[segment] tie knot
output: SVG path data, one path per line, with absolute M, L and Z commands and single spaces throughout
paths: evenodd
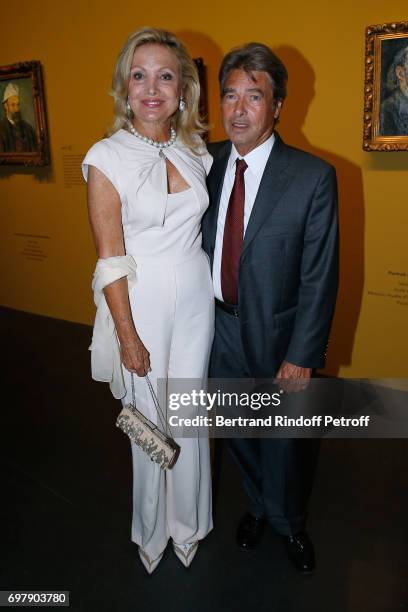
M 237 158 L 236 161 L 236 174 L 243 174 L 247 168 L 248 167 L 247 164 L 244 159 L 241 159 Z

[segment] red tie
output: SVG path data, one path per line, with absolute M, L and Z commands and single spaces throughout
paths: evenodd
M 239 261 L 242 249 L 244 230 L 244 214 L 245 190 L 244 173 L 247 167 L 245 160 L 237 158 L 235 179 L 229 201 L 224 230 L 222 255 L 221 270 L 221 288 L 224 301 L 235 306 L 238 302 L 238 283 Z

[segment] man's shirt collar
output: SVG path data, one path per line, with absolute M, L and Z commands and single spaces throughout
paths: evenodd
M 233 143 L 228 164 L 228 169 L 235 174 L 235 167 L 236 159 L 244 159 L 252 173 L 256 175 L 263 172 L 276 138 L 274 132 L 268 139 L 244 156 L 241 156 Z

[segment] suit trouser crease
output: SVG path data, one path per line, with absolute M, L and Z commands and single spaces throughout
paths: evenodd
M 248 511 L 256 517 L 265 516 L 270 524 L 282 535 L 289 535 L 304 530 L 307 503 L 310 493 L 318 454 L 319 440 L 285 438 L 228 438 L 227 445 L 243 476 L 243 484 L 248 500 Z M 239 319 L 216 307 L 215 338 L 210 363 L 210 374 L 212 378 L 250 378 L 250 368 L 246 360 L 242 342 Z

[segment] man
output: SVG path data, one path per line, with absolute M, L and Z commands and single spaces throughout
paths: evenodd
M 380 135 L 387 136 L 408 136 L 408 45 L 396 54 L 392 63 L 388 71 L 386 86 L 388 91 L 392 93 L 381 103 L 380 120 Z
M 275 130 L 286 94 L 287 72 L 281 60 L 265 44 L 251 43 L 226 54 L 219 73 L 223 122 L 229 141 L 210 146 L 214 161 L 209 177 L 210 206 L 203 220 L 203 243 L 211 261 L 216 299 L 216 329 L 209 375 L 215 378 L 278 378 L 280 387 L 290 391 L 297 382 L 303 387 L 315 369 L 324 365 L 326 347 L 335 304 L 338 278 L 337 231 L 337 199 L 335 170 L 325 162 L 305 152 L 286 146 Z M 248 510 L 238 526 L 237 545 L 244 550 L 255 548 L 261 537 L 266 521 L 285 537 L 289 558 L 301 572 L 312 572 L 315 566 L 313 546 L 305 530 L 306 506 L 310 491 L 319 444 L 317 440 L 273 439 L 241 439 L 229 439 L 229 447 L 242 472 L 244 486 L 248 499 Z
M 21 118 L 19 86 L 14 83 L 9 83 L 4 90 L 3 101 L 4 116 L 0 123 L 0 151 L 5 152 L 29 152 L 37 150 L 37 141 L 35 132 L 32 126 Z

